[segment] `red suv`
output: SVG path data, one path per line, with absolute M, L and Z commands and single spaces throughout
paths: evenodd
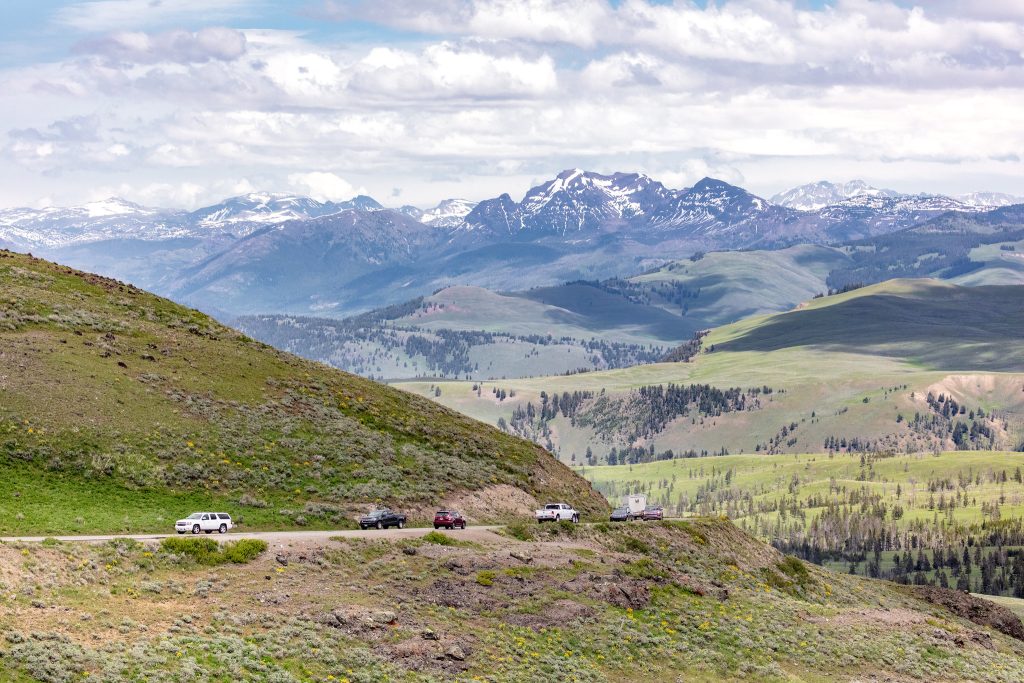
M 664 512 L 661 506 L 647 507 L 642 514 L 642 519 L 645 521 L 655 521 L 664 519 Z
M 458 511 L 444 510 L 436 512 L 433 523 L 435 529 L 446 527 L 447 529 L 460 528 L 465 529 L 467 525 L 465 518 Z

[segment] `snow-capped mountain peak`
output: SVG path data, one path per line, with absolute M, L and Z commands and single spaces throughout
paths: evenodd
M 854 180 L 844 183 L 833 183 L 826 180 L 799 186 L 778 194 L 771 198 L 772 203 L 789 208 L 802 211 L 815 211 L 825 207 L 841 203 L 845 200 L 860 196 L 877 197 L 897 197 L 901 194 L 891 190 L 872 187 L 862 180 Z
M 315 218 L 321 216 L 347 210 L 358 210 L 369 211 L 382 210 L 383 206 L 371 197 L 360 195 L 343 202 L 321 202 L 310 197 L 266 192 L 254 192 L 222 200 L 217 204 L 196 210 L 190 214 L 199 224 L 209 226 L 231 223 L 277 224 L 290 220 Z
M 477 203 L 461 198 L 444 199 L 436 206 L 423 212 L 417 217 L 422 223 L 436 227 L 455 227 L 461 224 L 463 220 L 475 207 Z
M 470 230 L 485 229 L 502 233 L 514 233 L 524 230 L 570 235 L 590 231 L 651 230 L 701 229 L 719 221 L 730 226 L 771 209 L 768 202 L 728 183 L 707 177 L 690 188 L 675 191 L 641 173 L 614 173 L 609 176 L 570 168 L 551 180 L 531 188 L 520 203 L 515 203 L 506 195 L 480 203 L 465 219 L 465 227 Z
M 139 205 L 117 197 L 111 197 L 106 199 L 87 203 L 78 207 L 72 207 L 71 210 L 79 209 L 88 217 L 93 218 L 142 212 L 147 213 L 151 213 L 152 209 L 147 209 Z
M 334 203 L 327 202 L 332 207 L 334 211 L 341 210 L 382 211 L 385 207 L 371 197 L 364 195 L 358 195 L 350 199 L 342 202 Z
M 222 200 L 217 204 L 193 211 L 191 215 L 198 223 L 209 226 L 225 223 L 276 223 L 294 219 L 315 217 L 333 211 L 334 207 L 329 203 L 323 203 L 308 197 L 264 192 L 254 192 Z

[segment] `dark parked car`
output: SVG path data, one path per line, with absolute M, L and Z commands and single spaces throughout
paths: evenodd
M 371 528 L 382 529 L 390 527 L 396 527 L 400 529 L 404 527 L 406 522 L 406 516 L 387 509 L 380 509 L 369 513 L 359 519 L 360 528 L 364 530 Z
M 664 519 L 664 512 L 662 506 L 657 506 L 653 507 L 649 507 L 645 509 L 642 515 L 642 519 L 646 521 L 656 521 Z
M 460 528 L 465 529 L 467 524 L 466 520 L 459 512 L 450 510 L 439 510 L 435 515 L 433 524 L 435 529 L 442 527 L 446 527 L 447 529 Z
M 615 522 L 628 521 L 632 521 L 635 517 L 628 507 L 618 507 L 610 514 L 610 521 Z

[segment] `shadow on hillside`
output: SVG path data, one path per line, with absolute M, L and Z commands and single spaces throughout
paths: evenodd
M 878 294 L 863 296 L 829 306 L 795 311 L 774 317 L 744 336 L 717 346 L 716 351 L 770 351 L 799 346 L 814 346 L 838 351 L 868 353 L 905 359 L 939 370 L 1020 371 L 1024 366 L 1024 341 L 1020 335 L 1024 324 L 1024 287 L 995 286 L 968 288 L 924 286 L 908 294 Z

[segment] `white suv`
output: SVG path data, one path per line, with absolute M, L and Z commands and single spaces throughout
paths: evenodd
M 234 527 L 230 515 L 224 513 L 198 512 L 192 514 L 187 518 L 177 521 L 175 525 L 175 529 L 178 534 L 184 534 L 189 531 L 194 534 L 198 534 L 202 531 L 208 534 L 217 531 L 222 534 Z

